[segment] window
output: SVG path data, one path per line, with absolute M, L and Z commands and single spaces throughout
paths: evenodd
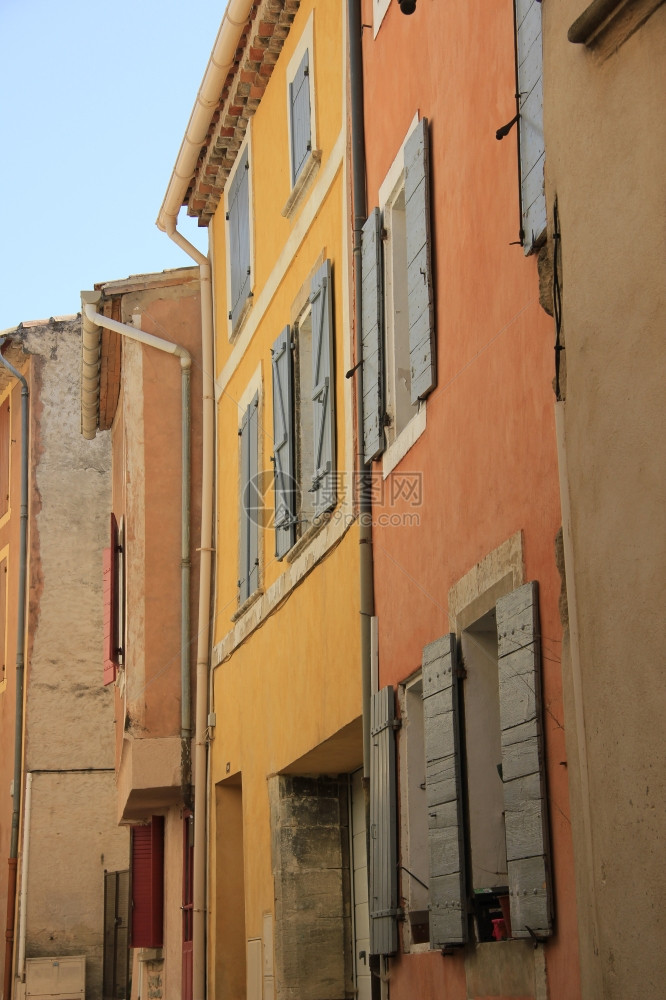
M 300 203 L 311 180 L 317 171 L 321 158 L 321 151 L 316 148 L 316 122 L 314 92 L 314 11 L 310 15 L 287 68 L 287 119 L 289 130 L 290 181 L 291 192 L 281 214 L 288 218 Z
M 388 444 L 394 443 L 419 411 L 422 402 L 436 384 L 434 340 L 434 304 L 432 283 L 429 189 L 428 120 L 415 122 L 387 180 L 390 188 L 382 211 L 375 208 L 364 225 L 362 240 L 362 272 L 363 304 L 362 334 L 364 455 L 366 462 L 378 457 Z
M 103 614 L 104 632 L 104 667 L 103 680 L 104 686 L 115 682 L 118 667 L 124 663 L 125 617 L 125 539 L 124 517 L 118 522 L 112 513 L 110 523 L 109 546 L 103 550 L 103 592 L 104 610 Z
M 471 917 L 476 941 L 488 941 L 507 936 L 527 938 L 552 934 L 552 920 L 541 715 L 537 584 L 529 583 L 499 599 L 495 608 L 464 630 L 459 644 L 455 635 L 447 635 L 424 647 L 421 678 L 405 686 L 406 723 L 399 739 L 410 775 L 402 791 L 403 837 L 407 825 L 410 843 L 401 845 L 401 892 L 413 945 L 424 932 L 427 918 L 430 948 L 439 949 L 467 942 Z M 370 872 L 397 867 L 393 816 L 385 804 L 394 793 L 392 733 L 394 729 L 392 688 L 384 688 L 373 698 L 370 809 L 376 833 L 370 844 L 376 860 Z M 383 932 L 373 937 L 373 954 L 390 954 L 395 948 L 396 899 L 386 877 L 372 884 L 371 919 Z M 416 790 L 425 771 L 423 810 L 427 815 L 428 871 L 423 880 L 418 871 L 423 814 L 419 818 Z M 420 712 L 413 698 L 421 695 L 424 761 L 420 759 Z M 413 887 L 414 875 L 428 886 L 425 892 Z
M 271 348 L 272 366 L 273 408 L 276 556 L 281 559 L 317 517 L 331 508 L 336 503 L 334 354 L 332 300 L 331 263 L 327 259 L 316 271 L 312 279 L 308 303 L 293 328 L 286 327 Z
M 228 287 L 230 308 L 228 315 L 231 325 L 231 334 L 236 333 L 243 319 L 252 296 L 251 253 L 250 182 L 249 141 L 244 147 L 238 158 L 228 189 L 226 218 L 228 225 Z
M 131 947 L 136 948 L 161 948 L 163 943 L 164 862 L 164 817 L 154 815 L 149 824 L 131 828 Z
M 261 515 L 262 505 L 260 492 L 258 459 L 259 433 L 259 395 L 257 391 L 250 403 L 243 411 L 239 432 L 240 442 L 239 466 L 240 470 L 240 541 L 239 564 L 239 600 L 241 604 L 257 590 L 259 585 L 259 519 Z
M 534 252 L 541 244 L 546 227 L 546 208 L 544 188 L 544 163 L 545 155 L 543 123 L 542 48 L 541 15 L 541 0 L 514 0 L 515 20 L 517 85 L 519 121 L 521 236 L 526 255 Z

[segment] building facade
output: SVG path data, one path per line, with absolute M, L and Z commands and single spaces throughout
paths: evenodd
M 191 750 L 196 683 L 192 649 L 196 647 L 197 576 L 199 557 L 196 546 L 201 515 L 201 350 L 199 272 L 192 267 L 99 284 L 93 292 L 82 293 L 83 327 L 81 397 L 82 433 L 94 448 L 98 432 L 108 430 L 111 441 L 111 474 L 106 505 L 112 516 L 106 523 L 104 687 L 115 694 L 115 822 L 130 835 L 130 928 L 132 996 L 191 996 L 192 964 L 192 817 L 193 803 Z
M 480 11 L 476 5 L 418 4 L 411 17 L 396 3 L 363 3 L 363 66 L 368 220 L 363 229 L 363 447 L 371 478 L 378 679 L 373 699 L 370 795 L 371 947 L 384 994 L 392 997 L 576 997 L 579 993 L 578 949 L 561 673 L 560 581 L 554 548 L 561 523 L 552 382 L 554 372 L 552 324 L 539 302 L 538 252 L 545 238 L 540 3 L 505 3 Z
M 12 858 L 15 884 L 7 885 L 7 869 L 2 870 L 2 913 L 7 913 L 3 996 L 8 997 L 67 989 L 102 1000 L 103 986 L 105 876 L 128 868 L 128 836 L 115 822 L 113 753 L 114 731 L 111 695 L 101 685 L 102 590 L 101 562 L 109 515 L 110 441 L 105 435 L 90 449 L 80 440 L 78 396 L 81 333 L 79 316 L 24 324 L 3 334 L 2 355 L 11 367 L 0 366 L 0 497 L 0 616 L 2 620 L 3 673 L 0 682 L 2 801 L 0 821 L 3 859 Z
M 664 468 L 663 317 L 666 300 L 663 171 L 666 131 L 661 99 L 666 83 L 666 6 L 653 2 L 543 4 L 543 31 L 548 251 L 560 366 L 557 412 L 568 614 L 563 650 L 572 825 L 579 913 L 581 966 L 584 997 L 661 996 L 666 970 L 660 941 L 664 931 L 660 903 L 666 884 L 666 863 L 661 849 L 665 795 L 661 730 L 665 707 L 661 664 L 664 641 Z

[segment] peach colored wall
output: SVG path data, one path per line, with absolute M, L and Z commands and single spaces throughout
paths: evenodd
M 561 632 L 558 609 L 560 583 L 554 560 L 554 540 L 561 523 L 553 410 L 553 323 L 539 305 L 536 258 L 525 259 L 522 247 L 509 245 L 518 239 L 519 213 L 515 132 L 499 143 L 494 132 L 515 114 L 513 7 L 509 0 L 494 5 L 418 3 L 414 16 L 406 17 L 392 3 L 376 39 L 363 31 L 368 209 L 378 204 L 378 191 L 416 112 L 430 122 L 434 284 L 436 300 L 437 386 L 427 400 L 427 429 L 386 482 L 387 488 L 402 472 L 423 474 L 423 506 L 386 505 L 387 513 L 418 513 L 419 526 L 373 527 L 376 611 L 379 619 L 380 685 L 397 683 L 420 667 L 422 646 L 452 629 L 448 617 L 448 589 L 479 561 L 517 531 L 522 531 L 526 580 L 539 580 L 550 819 L 553 847 L 557 932 L 545 949 L 550 995 L 574 998 L 578 993 L 577 942 L 560 666 Z M 410 956 L 393 963 L 392 999 L 415 996 L 413 975 L 439 978 L 433 967 L 463 965 L 460 958 Z M 465 997 L 463 972 L 447 996 Z M 372 22 L 372 4 L 365 0 L 363 21 Z

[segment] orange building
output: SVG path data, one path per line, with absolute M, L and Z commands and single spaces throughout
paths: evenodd
M 561 680 L 560 582 L 555 547 L 561 523 L 554 417 L 552 321 L 540 304 L 538 259 L 544 228 L 540 4 L 530 0 L 491 5 L 363 1 L 363 65 L 367 204 L 362 246 L 363 447 L 371 478 L 377 678 L 372 701 L 370 803 L 371 955 L 391 1000 L 425 997 L 576 997 L 579 993 L 578 947 Z

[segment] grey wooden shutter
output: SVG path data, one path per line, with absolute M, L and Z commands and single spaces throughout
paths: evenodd
M 312 365 L 313 373 L 312 386 L 314 442 L 314 455 L 312 487 L 315 501 L 315 514 L 319 515 L 334 506 L 336 501 L 335 440 L 335 413 L 334 354 L 331 267 L 330 260 L 326 260 L 313 276 L 310 299 L 312 306 Z
M 361 265 L 362 299 L 362 352 L 363 374 L 363 426 L 364 458 L 366 463 L 377 457 L 384 449 L 384 364 L 383 323 L 383 272 L 382 268 L 381 215 L 376 207 L 363 225 Z
M 291 331 L 288 325 L 276 340 L 271 350 L 272 362 L 274 459 L 275 531 L 275 554 L 279 560 L 294 545 L 295 537 L 294 425 L 293 369 L 291 353 Z
M 524 248 L 527 255 L 532 252 L 538 239 L 546 228 L 546 208 L 544 188 L 544 161 L 545 155 L 543 121 L 541 2 L 537 0 L 514 0 L 516 25 L 516 55 L 520 118 L 519 123 L 521 210 Z
M 371 697 L 370 794 L 369 880 L 370 902 L 370 953 L 374 955 L 388 955 L 397 952 L 398 879 L 397 874 L 397 829 L 394 692 L 389 685 Z
M 239 599 L 242 604 L 258 587 L 258 522 L 260 507 L 258 492 L 258 393 L 245 411 L 242 418 L 240 435 L 241 441 L 240 457 L 241 467 L 240 553 L 239 562 Z
M 249 170 L 248 149 L 246 145 L 230 186 L 228 202 L 229 243 L 231 286 L 231 308 L 229 314 L 232 324 L 232 331 L 236 328 L 243 307 L 248 297 L 251 285 L 250 264 L 250 226 L 249 203 Z
M 423 675 L 424 736 L 426 760 L 426 800 L 428 815 L 430 914 L 430 943 L 433 950 L 467 941 L 467 919 L 464 862 L 464 837 L 461 786 L 461 770 L 456 643 L 455 634 L 446 635 L 425 647 L 423 653 Z
M 405 144 L 405 202 L 407 241 L 407 267 L 411 394 L 412 404 L 425 397 L 436 384 L 434 332 L 434 304 L 432 279 L 430 222 L 429 164 L 428 127 L 427 119 L 422 119 Z
M 309 70 L 309 53 L 307 49 L 289 89 L 290 97 L 292 169 L 292 186 L 294 185 L 302 169 L 311 148 L 311 120 Z
M 506 842 L 512 933 L 514 937 L 531 937 L 531 932 L 546 936 L 552 932 L 551 896 L 541 710 L 540 643 L 538 620 L 538 588 L 536 583 L 528 583 L 497 602 L 498 661 Z

